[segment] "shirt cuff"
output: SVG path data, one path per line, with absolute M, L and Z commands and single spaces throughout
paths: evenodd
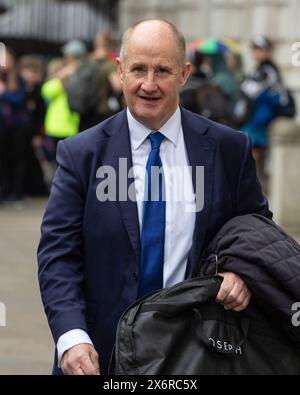
M 60 336 L 57 343 L 58 365 L 59 369 L 62 357 L 63 356 L 64 352 L 77 345 L 82 344 L 88 344 L 93 345 L 93 344 L 89 336 L 84 330 L 79 329 L 75 329 L 67 332 Z

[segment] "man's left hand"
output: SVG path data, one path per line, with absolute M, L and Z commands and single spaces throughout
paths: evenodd
M 239 276 L 234 273 L 227 272 L 229 273 L 219 273 L 220 276 L 224 278 L 215 302 L 222 304 L 226 310 L 232 310 L 236 312 L 240 312 L 248 307 L 251 297 L 251 293 L 244 282 Z

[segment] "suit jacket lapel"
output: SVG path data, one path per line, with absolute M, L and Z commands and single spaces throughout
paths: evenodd
M 214 172 L 214 164 L 216 147 L 215 140 L 206 135 L 209 127 L 204 121 L 201 126 L 201 120 L 185 110 L 181 109 L 183 132 L 190 166 L 192 167 L 192 177 L 195 194 L 199 194 L 199 191 L 196 191 L 197 184 L 196 175 L 196 167 L 201 165 L 204 169 L 204 203 L 201 211 L 196 212 L 195 228 L 194 230 L 192 247 L 189 256 L 186 273 L 186 278 L 190 277 L 195 266 L 199 259 L 203 243 L 210 214 Z M 201 183 L 198 184 L 201 188 Z
M 129 171 L 132 167 L 132 158 L 129 131 L 126 110 L 124 110 L 115 117 L 104 129 L 104 130 L 108 137 L 107 141 L 101 152 L 101 158 L 103 166 L 110 166 L 114 168 L 116 173 L 117 189 L 117 199 L 125 227 L 127 231 L 135 254 L 138 258 L 140 255 L 140 231 L 139 226 L 137 205 L 135 201 L 129 200 L 128 195 L 122 198 L 119 194 L 120 176 L 124 184 L 124 178 L 128 181 L 127 192 L 130 185 L 134 182 L 133 178 L 129 179 L 127 176 Z M 119 161 L 122 158 L 123 164 L 121 167 Z M 127 161 L 127 167 L 125 170 L 125 164 Z

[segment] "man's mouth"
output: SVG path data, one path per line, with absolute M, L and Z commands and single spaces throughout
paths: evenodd
M 151 102 L 155 102 L 159 100 L 160 98 L 158 97 L 154 97 L 140 96 L 140 98 L 146 101 Z

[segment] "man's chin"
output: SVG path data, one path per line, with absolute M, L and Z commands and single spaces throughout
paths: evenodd
M 159 124 L 161 127 L 160 122 L 163 117 L 161 113 L 161 111 L 157 111 L 149 110 L 149 108 L 144 108 L 134 114 L 133 113 L 134 118 L 151 130 L 156 130 Z

